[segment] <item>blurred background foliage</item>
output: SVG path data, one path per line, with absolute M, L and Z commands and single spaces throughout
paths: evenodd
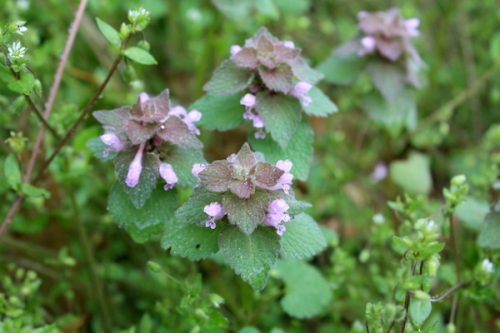
M 315 153 L 309 180 L 297 185 L 298 196 L 314 205 L 310 212 L 328 231 L 330 248 L 311 263 L 316 269 L 306 277 L 315 286 L 326 281 L 326 304 L 322 304 L 320 315 L 305 320 L 291 317 L 278 302 L 287 290 L 281 279 L 290 269 L 278 266 L 266 290 L 257 293 L 226 268 L 209 261 L 192 263 L 161 251 L 157 243 L 135 244 L 123 230 L 118 229 L 106 211 L 106 198 L 115 177 L 111 165 L 98 163 L 85 145 L 88 139 L 101 133 L 98 124 L 91 118 L 55 161 L 40 186 L 51 192 L 50 198 L 30 198 L 16 217 L 8 236 L 0 238 L 0 268 L 1 288 L 9 297 L 0 300 L 1 308 L 21 311 L 23 327 L 53 323 L 46 331 L 58 328 L 62 331 L 184 332 L 255 331 L 254 326 L 264 332 L 364 332 L 363 321 L 366 303 L 391 299 L 391 289 L 398 281 L 399 256 L 391 251 L 387 242 L 398 219 L 386 204 L 405 191 L 413 195 L 424 212 L 432 212 L 442 199 L 442 189 L 454 174 L 466 174 L 471 187 L 469 204 L 456 214 L 465 227 L 460 229 L 463 266 L 473 268 L 481 256 L 474 245 L 481 222 L 491 203 L 498 199 L 498 172 L 500 140 L 500 77 L 497 73 L 500 54 L 500 13 L 496 0 L 349 1 L 345 0 L 182 0 L 106 1 L 90 0 L 50 122 L 62 133 L 76 118 L 105 75 L 115 54 L 95 25 L 96 16 L 116 27 L 125 20 L 128 10 L 143 6 L 151 12 L 152 22 L 143 35 L 159 65 L 155 66 L 123 65 L 106 90 L 95 109 L 109 109 L 134 101 L 139 91 L 156 94 L 168 86 L 174 99 L 187 106 L 202 95 L 202 88 L 216 66 L 228 56 L 230 45 L 240 44 L 264 24 L 279 38 L 293 40 L 314 67 L 323 62 L 335 48 L 357 34 L 356 15 L 360 10 L 377 11 L 399 5 L 404 17 L 419 17 L 421 35 L 415 42 L 426 64 L 424 88 L 417 92 L 418 124 L 416 131 L 395 133 L 373 122 L 362 109 L 362 95 L 370 89 L 370 83 L 363 76 L 351 86 L 336 86 L 323 82 L 320 87 L 338 104 L 340 112 L 326 119 L 310 119 L 315 132 Z M 42 85 L 43 97 L 47 95 L 78 1 L 71 0 L 0 0 L 0 22 L 25 21 L 28 29 L 23 40 L 30 58 L 29 66 Z M 37 119 L 31 116 L 23 99 L 3 86 L 0 91 L 0 165 L 14 146 L 20 160 L 26 161 L 38 129 Z M 488 300 L 466 297 L 459 307 L 458 332 L 491 332 L 499 327 L 499 289 Z M 238 149 L 247 136 L 244 129 L 227 132 L 202 133 L 207 160 L 222 158 Z M 2 176 L 0 187 L 2 217 L 15 197 Z M 377 182 L 370 176 L 377 163 L 390 169 L 388 177 Z M 441 304 L 436 315 L 443 324 L 450 304 Z M 439 274 L 449 275 L 449 287 L 453 284 L 452 268 L 444 264 Z M 386 218 L 383 228 L 371 220 L 378 212 Z M 53 138 L 47 136 L 46 148 L 54 144 Z M 431 332 L 446 332 L 441 324 Z M 179 201 L 186 199 L 187 192 L 180 192 Z M 289 291 L 294 282 L 284 280 Z M 323 277 L 317 283 L 318 269 Z

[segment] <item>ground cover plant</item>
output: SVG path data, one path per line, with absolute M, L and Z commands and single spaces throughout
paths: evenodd
M 0 332 L 348 332 L 352 333 L 429 332 L 499 332 L 500 188 L 500 28 L 495 1 L 417 1 L 405 3 L 325 0 L 199 1 L 51 1 L 5 0 L 0 15 L 1 194 L 0 255 Z

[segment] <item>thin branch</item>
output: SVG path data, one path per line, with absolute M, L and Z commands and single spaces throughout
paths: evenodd
M 49 117 L 44 116 L 41 111 L 36 105 L 32 98 L 27 94 L 22 94 L 33 112 L 43 125 L 40 131 L 42 131 L 43 127 L 47 128 L 56 139 L 59 139 L 59 136 L 53 127 L 48 123 L 47 118 Z M 18 72 L 15 71 L 12 67 L 8 57 L 7 54 L 4 54 L 7 64 L 6 64 L 14 78 L 17 80 L 20 80 L 20 76 Z
M 468 286 L 472 283 L 472 280 L 468 280 L 470 281 L 467 281 L 460 283 L 449 289 L 439 296 L 433 297 L 431 298 L 431 302 L 439 302 L 447 298 L 453 294 L 457 291 L 464 288 Z
M 405 295 L 405 297 L 404 308 L 405 312 L 402 324 L 400 328 L 400 333 L 404 333 L 408 318 L 408 314 L 411 296 L 411 295 L 410 291 L 407 291 Z M 413 263 L 411 264 L 412 268 L 412 276 L 414 276 L 416 271 L 416 263 L 411 262 Z
M 116 70 L 122 59 L 122 54 L 120 53 L 115 60 L 112 65 L 105 79 L 101 84 L 93 97 L 88 103 L 81 113 L 79 117 L 73 124 L 63 137 L 63 138 L 56 146 L 52 154 L 45 160 L 40 169 L 34 181 L 35 182 L 39 181 L 50 164 L 59 153 L 64 146 L 66 145 L 76 132 L 76 131 L 93 109 L 98 99 Z

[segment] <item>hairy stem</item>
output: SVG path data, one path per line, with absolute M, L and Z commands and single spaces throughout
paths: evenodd
M 403 321 L 400 328 L 400 333 L 404 333 L 408 318 L 408 314 L 411 296 L 411 295 L 410 291 L 407 291 L 405 295 L 404 309 L 405 313 L 404 316 Z M 412 275 L 415 275 L 416 269 L 416 263 L 411 262 L 413 263 L 411 264 L 412 268 Z
M 450 213 L 448 213 L 444 216 L 449 220 L 450 230 L 450 239 L 452 250 L 454 260 L 455 270 L 457 278 L 457 282 L 461 280 L 460 257 L 457 238 L 457 231 L 455 225 L 453 215 Z M 452 305 L 450 315 L 449 322 L 452 323 L 454 322 L 456 316 L 456 312 L 458 304 L 458 295 L 455 294 L 452 301 Z

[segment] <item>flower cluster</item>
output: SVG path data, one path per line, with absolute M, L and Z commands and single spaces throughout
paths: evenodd
M 289 161 L 278 161 L 275 165 L 265 162 L 261 154 L 253 153 L 248 144 L 244 144 L 239 152 L 230 156 L 225 160 L 219 160 L 207 165 L 193 165 L 193 174 L 199 178 L 199 184 L 201 188 L 209 192 L 222 194 L 220 202 L 211 202 L 205 205 L 204 211 L 207 216 L 205 226 L 214 229 L 217 222 L 227 216 L 230 223 L 236 225 L 245 232 L 250 233 L 259 225 L 270 226 L 275 228 L 278 235 L 283 235 L 285 228 L 283 223 L 290 221 L 290 216 L 286 213 L 289 208 L 286 198 L 290 195 L 290 188 L 293 178 L 290 172 L 293 164 Z
M 19 41 L 17 41 L 12 43 L 10 47 L 8 47 L 8 55 L 9 59 L 14 60 L 12 61 L 19 60 L 25 57 L 26 49 Z
M 240 73 L 239 77 L 248 76 L 249 80 L 244 83 L 243 89 L 249 88 L 247 92 L 241 99 L 239 103 L 245 107 L 243 118 L 251 121 L 252 125 L 256 129 L 255 138 L 265 138 L 266 122 L 259 109 L 259 103 L 264 97 L 278 94 L 292 97 L 300 102 L 299 109 L 311 105 L 312 99 L 309 93 L 312 88 L 322 77 L 320 73 L 310 68 L 301 56 L 301 49 L 296 47 L 292 41 L 282 41 L 275 37 L 265 28 L 261 28 L 253 37 L 245 41 L 244 46 L 233 45 L 230 50 L 230 59 L 223 64 L 215 74 L 211 81 L 215 81 L 218 73 L 222 73 L 230 78 L 233 74 Z M 225 92 L 211 92 L 211 82 L 209 82 L 205 88 L 210 93 L 221 94 Z M 221 77 L 221 80 L 228 80 Z
M 195 124 L 201 117 L 201 113 L 195 110 L 188 112 L 181 106 L 171 107 L 168 90 L 164 90 L 159 96 L 151 97 L 145 93 L 141 93 L 138 98 L 136 104 L 130 107 L 122 107 L 114 110 L 94 112 L 94 116 L 103 126 L 106 132 L 99 137 L 105 147 L 103 151 L 104 156 L 114 153 L 128 154 L 133 156 L 129 162 L 124 183 L 130 188 L 136 187 L 140 181 L 145 163 L 154 164 L 149 166 L 156 170 L 155 174 L 165 181 L 164 189 L 169 190 L 179 181 L 173 166 L 162 159 L 168 155 L 169 146 L 201 148 L 201 143 L 197 137 L 199 131 Z M 148 154 L 152 158 L 146 159 L 144 154 Z
M 364 36 L 360 39 L 357 53 L 360 57 L 376 53 L 385 59 L 394 62 L 403 59 L 406 63 L 407 80 L 413 85 L 418 86 L 418 81 L 416 75 L 423 63 L 417 51 L 411 42 L 411 39 L 419 35 L 418 27 L 420 22 L 418 18 L 412 18 L 406 20 L 402 18 L 398 9 L 394 8 L 389 10 L 381 12 L 370 13 L 363 11 L 358 13 L 358 27 Z

